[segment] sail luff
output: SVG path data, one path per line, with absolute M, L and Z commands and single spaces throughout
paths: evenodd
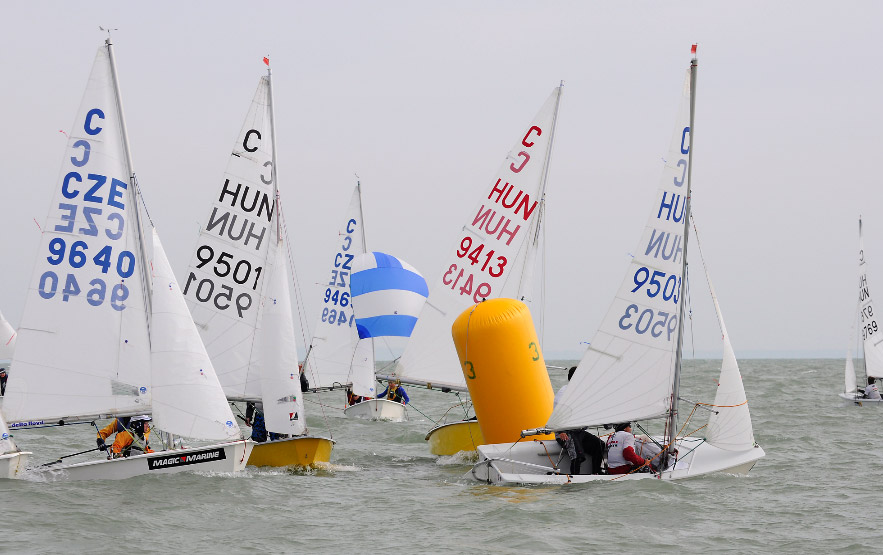
M 145 301 L 145 313 L 148 331 L 150 330 L 151 320 L 151 308 L 152 286 L 150 277 L 147 270 L 150 266 L 148 251 L 144 241 L 145 235 L 138 205 L 139 194 L 131 151 L 122 98 L 112 42 L 110 36 L 105 40 L 108 55 L 117 110 L 119 117 L 119 124 L 129 184 L 128 193 L 137 230 L 138 249 L 141 260 L 141 284 Z
M 683 352 L 683 338 L 685 305 L 684 301 L 687 289 L 688 246 L 691 202 L 692 176 L 695 128 L 695 98 L 698 61 L 694 51 L 690 69 L 690 93 L 689 140 L 686 183 L 687 189 L 686 193 L 682 256 L 682 268 L 681 273 L 683 277 L 681 283 L 679 315 L 677 348 L 672 389 L 671 405 L 668 418 L 666 444 L 673 445 L 677 435 L 679 391 Z

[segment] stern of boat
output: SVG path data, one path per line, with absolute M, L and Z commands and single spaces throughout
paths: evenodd
M 328 463 L 334 442 L 330 439 L 321 437 L 303 436 L 275 440 L 259 443 L 255 445 L 248 460 L 248 466 L 263 467 L 276 467 L 297 466 L 312 467 L 320 463 Z

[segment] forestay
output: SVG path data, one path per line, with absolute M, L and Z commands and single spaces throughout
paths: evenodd
M 868 377 L 883 378 L 883 330 L 876 321 L 877 314 L 870 293 L 867 275 L 867 266 L 863 240 L 861 218 L 859 224 L 860 245 L 859 258 L 859 286 L 858 290 L 859 308 L 859 323 L 861 331 L 864 353 L 865 368 Z
M 521 133 L 518 140 L 493 178 L 481 188 L 480 198 L 468 216 L 452 248 L 445 257 L 441 275 L 433 286 L 406 348 L 394 372 L 398 377 L 445 386 L 465 388 L 465 382 L 450 335 L 451 326 L 458 315 L 469 306 L 487 298 L 508 297 L 522 298 L 525 285 L 531 281 L 524 276 L 525 260 L 533 260 L 528 250 L 535 247 L 537 221 L 540 215 L 557 114 L 562 88 L 556 87 L 535 118 Z
M 682 276 L 683 239 L 690 138 L 690 74 L 688 70 L 685 80 L 675 130 L 651 214 L 621 286 L 569 385 L 559 400 L 546 426 L 558 430 L 664 416 L 670 408 L 678 343 L 678 316 Z
M 154 426 L 166 432 L 186 437 L 215 440 L 239 439 L 241 435 L 211 362 L 187 307 L 179 286 L 155 230 L 153 234 L 154 256 L 154 279 L 151 334 L 152 350 L 151 358 L 152 372 Z
M 122 134 L 123 124 L 115 92 L 109 50 L 103 47 L 97 53 L 87 87 L 68 139 L 65 156 L 41 237 L 39 253 L 26 298 L 12 369 L 4 410 L 9 421 L 50 420 L 107 413 L 130 414 L 145 411 L 150 405 L 150 351 L 147 308 L 149 284 L 144 282 L 142 245 L 139 240 L 138 210 Z
M 351 284 L 352 303 L 359 337 L 363 339 L 374 337 L 389 336 L 410 337 L 418 317 L 428 295 L 428 289 L 425 279 L 413 266 L 393 256 L 379 252 L 364 253 L 354 260 Z
M 350 281 L 353 270 L 353 261 L 366 251 L 360 187 L 357 183 L 347 208 L 345 216 L 335 236 L 335 249 L 333 258 L 322 279 L 321 295 L 322 309 L 315 325 L 305 369 L 313 379 L 313 384 L 319 388 L 352 383 L 355 394 L 365 396 L 374 396 L 374 351 L 372 341 L 359 341 L 350 293 Z
M 263 299 L 268 251 L 271 245 L 271 228 L 275 226 L 275 171 L 273 166 L 268 77 L 262 77 L 241 130 L 236 141 L 218 192 L 215 196 L 206 221 L 201 231 L 184 286 L 184 295 L 226 394 L 231 398 L 260 398 L 260 371 L 253 356 L 256 328 Z

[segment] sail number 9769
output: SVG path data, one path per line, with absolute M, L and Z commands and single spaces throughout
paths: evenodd
M 666 340 L 671 341 L 672 337 L 677 331 L 677 315 L 662 311 L 656 311 L 651 308 L 647 308 L 642 311 L 636 304 L 631 304 L 626 307 L 625 313 L 619 320 L 618 324 L 621 330 L 634 330 L 637 334 L 642 335 L 649 331 L 652 337 L 657 338 L 667 331 Z

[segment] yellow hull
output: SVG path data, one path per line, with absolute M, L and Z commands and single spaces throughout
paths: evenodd
M 255 444 L 247 463 L 248 466 L 268 466 L 272 467 L 299 466 L 312 466 L 318 463 L 328 463 L 334 442 L 329 439 L 317 437 L 295 437 Z
M 431 429 L 424 439 L 430 443 L 430 452 L 435 455 L 446 456 L 453 455 L 461 451 L 475 451 L 477 446 L 485 443 L 482 432 L 477 420 L 470 420 L 441 425 Z

